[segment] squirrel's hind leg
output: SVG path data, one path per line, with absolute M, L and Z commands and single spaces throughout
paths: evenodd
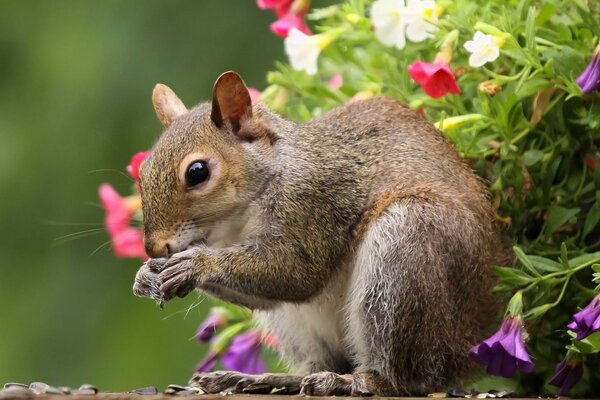
M 378 395 L 421 395 L 444 388 L 462 375 L 469 367 L 468 350 L 478 332 L 471 320 L 485 303 L 488 289 L 482 278 L 485 274 L 483 243 L 488 239 L 481 227 L 486 223 L 479 220 L 465 207 L 442 198 L 406 197 L 394 201 L 371 223 L 358 245 L 347 306 L 347 344 L 354 356 L 355 366 L 353 384 Z

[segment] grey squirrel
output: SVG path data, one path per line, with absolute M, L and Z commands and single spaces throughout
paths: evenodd
M 294 374 L 267 374 L 254 376 L 224 371 L 195 375 L 191 382 L 210 393 L 256 383 L 297 388 L 307 395 L 395 395 L 420 394 L 442 389 L 469 375 L 473 365 L 468 358 L 468 348 L 483 338 L 497 311 L 490 289 L 494 282 L 489 267 L 504 256 L 494 219 L 494 212 L 480 181 L 443 135 L 421 116 L 392 99 L 383 97 L 357 101 L 338 108 L 306 124 L 292 122 L 273 113 L 260 102 L 252 103 L 246 87 L 239 75 L 232 71 L 222 74 L 215 83 L 212 100 L 188 110 L 169 87 L 158 84 L 153 91 L 153 105 L 165 129 L 140 169 L 145 248 L 151 259 L 142 266 L 136 276 L 134 293 L 161 301 L 188 295 L 194 288 L 252 309 L 262 325 L 275 334 Z

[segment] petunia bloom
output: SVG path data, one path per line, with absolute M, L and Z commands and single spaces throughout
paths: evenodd
M 497 40 L 494 36 L 486 34 L 480 31 L 476 31 L 472 40 L 465 42 L 464 47 L 471 54 L 469 58 L 469 64 L 473 67 L 482 67 L 485 63 L 495 61 L 499 56 L 500 52 L 500 48 Z
M 257 6 L 261 9 L 273 9 L 278 16 L 280 17 L 286 14 L 290 9 L 294 0 L 257 0 Z
M 137 152 L 131 159 L 130 163 L 127 167 L 127 170 L 130 175 L 135 181 L 139 181 L 139 169 L 142 163 L 149 155 L 151 151 L 146 151 L 142 152 Z
M 581 87 L 583 93 L 591 93 L 594 91 L 600 90 L 600 43 L 596 48 L 593 55 L 592 60 L 588 65 L 581 75 L 576 79 L 576 83 Z
M 512 377 L 517 369 L 526 372 L 532 372 L 535 367 L 528 354 L 523 341 L 524 332 L 521 317 L 506 317 L 498 332 L 478 345 L 473 347 L 470 351 L 471 358 L 478 363 L 483 365 L 487 365 L 487 371 L 489 374 L 507 377 Z
M 437 14 L 434 0 L 407 0 L 406 11 L 406 36 L 409 41 L 417 43 L 434 37 L 433 33 L 438 29 L 434 24 L 437 20 Z
M 264 363 L 259 357 L 261 346 L 261 332 L 258 330 L 252 330 L 235 337 L 229 348 L 223 357 L 223 365 L 229 370 L 252 374 L 259 374 L 266 372 L 266 367 Z
M 597 295 L 590 303 L 588 306 L 573 316 L 573 321 L 569 324 L 567 326 L 570 330 L 577 334 L 576 339 L 581 340 L 595 332 L 600 331 L 600 295 Z
M 317 63 L 320 52 L 332 42 L 333 38 L 325 33 L 316 35 L 308 35 L 293 27 L 284 41 L 285 51 L 289 58 L 291 64 L 294 69 L 305 72 L 310 75 L 316 74 L 317 70 Z
M 455 77 L 447 64 L 439 62 L 429 63 L 419 61 L 412 64 L 408 67 L 409 74 L 416 83 L 419 84 L 428 95 L 433 98 L 439 98 L 449 93 L 452 94 L 460 94 L 460 89 L 457 85 Z
M 197 340 L 200 342 L 208 342 L 214 335 L 217 329 L 224 326 L 228 320 L 224 316 L 218 313 L 213 313 L 210 314 L 200 326 L 196 335 Z
M 375 35 L 385 46 L 394 46 L 399 49 L 404 49 L 406 42 L 405 32 L 406 28 L 406 10 L 404 0 L 378 0 L 373 3 L 371 10 L 371 18 L 374 28 Z
M 105 210 L 105 227 L 111 239 L 114 252 L 118 257 L 128 257 L 139 258 L 145 260 L 148 258 L 144 249 L 142 232 L 138 229 L 129 226 L 133 215 L 140 206 L 139 201 L 139 196 L 131 196 L 127 198 L 121 197 L 110 184 L 102 184 L 99 189 L 99 195 L 102 205 Z
M 301 13 L 297 13 L 292 10 L 282 16 L 276 21 L 269 26 L 272 32 L 281 37 L 287 37 L 291 29 L 294 28 L 308 35 L 312 34 L 310 30 L 304 21 L 305 14 Z
M 343 85 L 343 77 L 340 73 L 335 73 L 330 79 L 327 83 L 327 87 L 333 90 L 339 90 Z
M 261 95 L 261 92 L 257 89 L 252 87 L 248 87 L 248 92 L 250 96 L 252 102 L 254 102 L 260 99 Z
M 569 360 L 566 359 L 562 361 L 556 366 L 554 375 L 549 382 L 549 384 L 560 388 L 558 394 L 560 396 L 566 396 L 571 389 L 583 376 L 583 366 L 580 359 L 577 358 L 573 358 Z
M 196 368 L 196 371 L 201 373 L 202 372 L 212 372 L 217 363 L 219 359 L 219 355 L 215 353 L 211 352 L 209 352 Z

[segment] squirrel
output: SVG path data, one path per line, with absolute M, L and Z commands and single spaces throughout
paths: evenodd
M 252 102 L 245 84 L 237 73 L 230 71 L 221 75 L 214 84 L 212 99 L 189 110 L 168 86 L 157 84 L 151 97 L 158 117 L 165 129 L 140 169 L 144 241 L 149 260 L 137 272 L 133 293 L 163 302 L 197 290 L 252 309 L 261 325 L 278 337 L 283 355 L 295 373 L 251 375 L 226 371 L 195 374 L 190 383 L 211 394 L 257 383 L 296 389 L 307 395 L 417 395 L 439 390 L 470 376 L 473 370 L 468 354 L 469 348 L 483 339 L 496 315 L 491 268 L 504 254 L 493 208 L 482 182 L 449 142 L 432 124 L 406 106 L 386 96 L 350 102 L 306 123 L 296 123 L 274 113 L 259 101 Z

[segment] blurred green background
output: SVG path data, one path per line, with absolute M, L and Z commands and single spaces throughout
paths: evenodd
M 277 59 L 283 59 L 283 41 L 270 32 L 268 26 L 275 18 L 271 12 L 258 10 L 253 0 L 161 0 L 81 1 L 77 0 L 1 0 L 0 11 L 0 383 L 11 381 L 27 383 L 38 379 L 53 385 L 77 386 L 88 381 L 107 391 L 127 390 L 149 385 L 164 387 L 169 383 L 185 383 L 205 351 L 192 337 L 206 312 L 207 302 L 188 311 L 198 296 L 172 302 L 162 311 L 147 299 L 135 298 L 130 291 L 140 260 L 116 260 L 109 245 L 100 247 L 109 239 L 102 228 L 103 212 L 96 197 L 99 183 L 111 182 L 121 194 L 128 194 L 132 185 L 123 172 L 132 154 L 149 148 L 161 130 L 150 103 L 151 90 L 158 81 L 170 85 L 188 106 L 209 98 L 215 77 L 231 68 L 241 73 L 248 85 L 264 89 L 266 73 Z M 70 241 L 62 236 L 96 230 Z

